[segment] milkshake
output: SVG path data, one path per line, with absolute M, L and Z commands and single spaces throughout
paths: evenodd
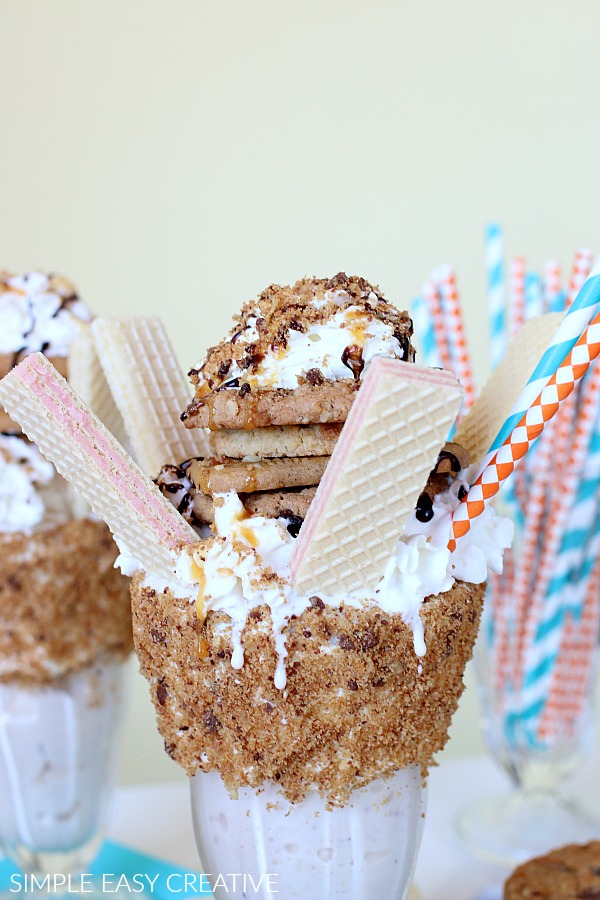
M 62 872 L 87 863 L 95 855 L 114 771 L 115 731 L 122 703 L 122 669 L 132 647 L 128 583 L 114 568 L 117 551 L 106 525 L 89 513 L 83 518 L 75 518 L 70 487 L 4 410 L 0 409 L 0 710 L 0 841 L 6 853 L 29 873 Z M 0 273 L 0 363 L 3 375 L 34 350 L 42 350 L 62 374 L 68 374 L 70 346 L 91 317 L 71 284 L 59 276 L 33 272 L 19 277 Z
M 215 456 L 166 464 L 156 483 L 196 530 L 200 540 L 184 548 L 169 582 L 142 571 L 124 546 L 119 562 L 132 579 L 134 638 L 143 673 L 148 678 L 167 752 L 191 775 L 197 836 L 207 871 L 279 870 L 278 891 L 292 898 L 310 887 L 321 897 L 370 897 L 375 885 L 387 885 L 386 896 L 403 897 L 408 889 L 420 831 L 421 787 L 434 753 L 444 747 L 451 718 L 463 688 L 462 676 L 475 639 L 488 569 L 498 570 L 511 527 L 489 509 L 452 555 L 448 549 L 451 515 L 467 489 L 469 456 L 457 445 L 444 446 L 374 590 L 356 583 L 352 591 L 304 594 L 294 586 L 290 566 L 295 543 L 342 428 L 372 360 L 380 356 L 413 363 L 412 322 L 366 281 L 341 274 L 330 280 L 306 279 L 289 288 L 272 286 L 238 315 L 230 335 L 190 371 L 197 395 L 181 416 L 188 428 L 210 428 Z M 342 874 L 348 867 L 358 875 L 354 880 Z

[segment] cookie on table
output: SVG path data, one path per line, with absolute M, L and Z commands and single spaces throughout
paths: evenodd
M 504 900 L 600 900 L 600 841 L 593 841 L 584 845 L 568 845 L 531 860 L 519 866 L 508 879 L 504 887 Z

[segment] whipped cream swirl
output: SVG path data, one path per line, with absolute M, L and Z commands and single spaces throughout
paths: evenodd
M 210 610 L 225 612 L 231 618 L 232 666 L 240 669 L 244 660 L 242 634 L 249 612 L 257 606 L 267 605 L 270 610 L 278 660 L 275 676 L 275 685 L 282 690 L 286 684 L 285 658 L 287 654 L 283 630 L 292 615 L 298 615 L 310 605 L 310 598 L 299 594 L 292 585 L 290 563 L 295 541 L 288 531 L 286 521 L 248 515 L 236 493 L 215 495 L 215 537 L 210 547 L 190 545 L 183 550 L 176 564 L 173 588 L 179 596 L 198 597 L 199 620 Z M 512 541 L 513 523 L 499 515 L 490 507 L 474 522 L 470 532 L 459 541 L 454 552 L 448 550 L 452 514 L 459 502 L 458 491 L 466 482 L 456 479 L 446 492 L 437 495 L 433 503 L 433 517 L 428 523 L 421 523 L 413 512 L 386 567 L 381 580 L 374 592 L 360 590 L 344 595 L 320 595 L 324 603 L 334 606 L 345 605 L 379 608 L 391 614 L 398 614 L 412 630 L 416 655 L 424 655 L 426 650 L 420 613 L 424 598 L 450 590 L 456 580 L 482 584 L 490 571 L 500 573 L 502 569 L 502 554 Z M 135 568 L 125 550 L 122 562 L 130 575 Z M 150 572 L 145 577 L 145 584 L 162 589 L 165 583 L 158 585 Z
M 2 324 L 0 331 L 0 353 L 9 354 L 42 351 L 48 356 L 67 357 L 71 342 L 77 334 L 79 321 L 89 321 L 92 316 L 78 297 L 72 285 L 64 279 L 36 271 L 21 275 L 9 275 L 0 272 L 0 320 Z
M 56 473 L 52 464 L 45 460 L 36 446 L 28 443 L 18 436 L 0 434 L 0 532 L 22 532 L 28 534 L 43 521 L 46 508 L 40 488 L 49 485 Z

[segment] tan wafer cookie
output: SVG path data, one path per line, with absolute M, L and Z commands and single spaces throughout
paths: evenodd
M 247 462 L 222 458 L 193 461 L 189 471 L 190 478 L 199 490 L 206 494 L 222 493 L 233 490 L 238 493 L 251 493 L 284 488 L 317 485 L 324 472 L 330 457 L 307 457 L 290 460 L 284 459 L 271 459 Z
M 239 429 L 221 429 L 212 433 L 211 437 L 214 451 L 218 455 L 239 458 L 254 456 L 265 458 L 320 456 L 330 456 L 343 427 L 341 423 L 279 426 L 264 427 L 251 430 Z
M 308 487 L 299 490 L 287 491 L 275 491 L 259 492 L 251 494 L 241 494 L 240 499 L 245 508 L 251 516 L 261 516 L 269 518 L 278 518 L 282 516 L 290 516 L 304 519 L 316 492 L 316 487 Z M 194 496 L 193 505 L 195 514 L 199 520 L 208 524 L 212 523 L 214 516 L 214 507 L 212 497 L 200 492 Z
M 185 459 L 210 454 L 210 448 L 203 431 L 190 432 L 183 427 L 178 413 L 189 402 L 190 390 L 184 375 L 180 369 L 163 324 L 159 318 L 145 318 L 114 320 L 98 318 L 93 322 L 92 329 L 100 360 L 115 400 L 121 412 L 133 451 L 142 469 L 150 476 L 156 476 L 164 462 L 178 463 Z
M 220 389 L 194 401 L 188 406 L 182 417 L 187 428 L 205 427 L 214 430 L 221 428 L 254 428 L 275 425 L 289 425 L 345 422 L 361 382 L 350 379 L 316 385 L 303 384 L 292 390 L 284 389 L 271 390 L 257 389 L 244 393 L 244 386 L 240 389 Z
M 77 336 L 70 345 L 69 360 L 69 375 L 68 380 L 74 390 L 121 444 L 125 444 L 126 434 L 123 419 L 111 392 L 98 356 L 90 326 L 86 325 L 80 329 Z
M 531 319 L 525 323 L 510 344 L 504 357 L 490 376 L 477 399 L 457 428 L 454 440 L 466 448 L 473 464 L 480 464 L 510 412 L 522 389 L 538 363 L 541 356 L 550 343 L 562 318 L 562 313 L 551 313 Z
M 182 545 L 198 540 L 195 532 L 135 463 L 102 423 L 85 405 L 43 355 L 37 353 L 29 356 L 0 382 L 0 399 L 29 436 L 64 477 L 73 483 L 98 516 L 106 522 L 113 533 L 148 571 L 167 579 L 172 576 L 174 561 Z
M 373 589 L 378 582 L 433 467 L 458 412 L 463 395 L 459 382 L 451 373 L 378 357 L 373 360 L 317 492 L 299 536 L 292 560 L 292 572 L 298 590 L 303 594 L 351 592 L 359 586 Z

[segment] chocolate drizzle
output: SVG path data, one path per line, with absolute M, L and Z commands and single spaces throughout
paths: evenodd
M 362 354 L 362 348 L 357 345 L 349 345 L 344 350 L 341 357 L 342 363 L 352 371 L 355 381 L 358 381 L 364 368 L 364 362 Z

